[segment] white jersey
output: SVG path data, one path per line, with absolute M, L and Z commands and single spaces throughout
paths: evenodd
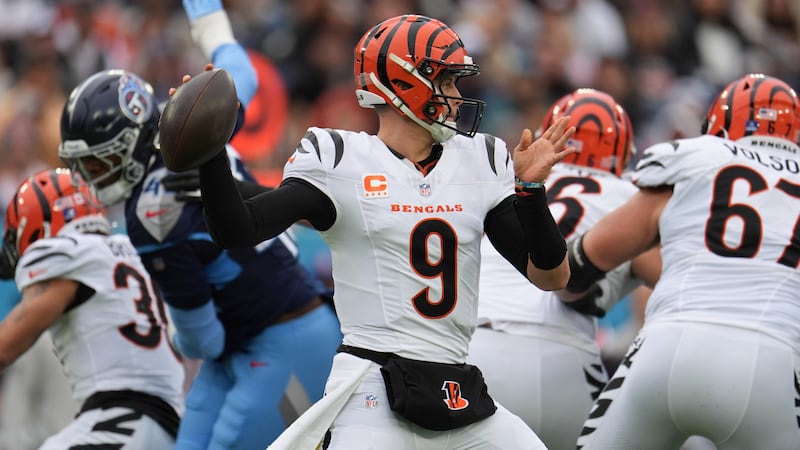
M 542 337 L 572 344 L 594 353 L 600 353 L 595 338 L 596 322 L 593 318 L 576 312 L 563 304 L 552 292 L 543 292 L 535 286 L 494 249 L 487 237 L 482 244 L 482 263 L 480 281 L 479 323 L 490 323 L 493 329 L 522 335 Z M 566 240 L 571 240 L 586 232 L 604 216 L 627 201 L 638 190 L 629 180 L 621 179 L 610 173 L 569 164 L 557 164 L 546 181 L 548 201 L 551 212 Z M 640 283 L 630 276 L 629 263 L 617 270 L 613 271 L 600 283 L 604 293 L 603 298 L 610 300 L 602 306 L 608 308 Z
M 308 181 L 330 197 L 338 215 L 333 226 L 321 234 L 331 248 L 335 289 L 334 300 L 344 336 L 344 344 L 385 352 L 392 352 L 408 358 L 448 363 L 464 363 L 476 324 L 481 237 L 486 214 L 513 192 L 513 166 L 505 144 L 492 136 L 479 134 L 473 139 L 457 136 L 447 141 L 435 169 L 425 176 L 409 161 L 395 156 L 378 137 L 364 133 L 310 128 L 284 169 L 284 178 L 298 178 Z
M 751 146 L 708 135 L 656 145 L 646 150 L 634 176 L 635 183 L 642 187 L 673 185 L 674 193 L 661 214 L 660 233 L 664 272 L 646 305 L 646 321 L 675 319 L 728 325 L 757 330 L 781 340 L 800 352 L 800 272 L 798 268 L 800 255 L 800 155 L 785 149 Z
M 103 391 L 133 390 L 161 397 L 178 411 L 182 410 L 181 404 L 183 368 L 169 346 L 165 324 L 165 310 L 145 268 L 127 236 L 118 234 L 109 236 L 77 233 L 62 233 L 55 237 L 34 242 L 19 260 L 15 275 L 20 291 L 33 284 L 50 279 L 71 279 L 95 291 L 84 303 L 71 305 L 50 328 L 56 355 L 62 363 L 71 384 L 74 399 L 81 405 L 92 393 Z

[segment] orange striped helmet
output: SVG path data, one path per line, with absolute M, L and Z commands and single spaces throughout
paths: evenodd
M 710 107 L 705 121 L 701 129 L 702 133 L 725 137 L 732 140 L 737 140 L 747 136 L 770 136 L 790 141 L 796 145 L 800 142 L 800 103 L 794 90 L 786 83 L 779 79 L 761 74 L 749 74 L 732 82 L 725 87 Z
M 51 170 L 43 170 L 27 178 L 20 186 L 8 206 L 5 218 L 4 250 L 13 252 L 18 258 L 35 241 L 57 235 L 61 230 L 68 227 L 76 231 L 109 233 L 110 226 L 99 203 L 91 193 L 87 184 L 80 179 L 72 176 L 70 169 L 59 168 Z
M 429 131 L 436 141 L 442 142 L 457 133 L 468 136 L 474 136 L 482 118 L 485 103 L 475 99 L 443 95 L 437 84 L 437 78 L 444 74 L 450 74 L 457 78 L 479 74 L 479 67 L 467 53 L 459 36 L 450 28 L 439 20 L 419 15 L 402 15 L 383 21 L 365 33 L 354 48 L 354 71 L 357 97 L 361 106 L 370 108 L 382 104 L 387 104 Z M 448 100 L 458 100 L 461 104 L 457 113 L 452 115 Z M 447 118 L 460 115 L 459 120 L 453 122 Z
M 629 117 L 623 107 L 616 102 L 612 96 L 604 92 L 587 88 L 580 88 L 562 97 L 553 104 L 545 116 L 541 128 L 537 131 L 537 135 L 552 125 L 556 119 L 566 115 L 570 116 L 569 126 L 576 126 L 576 131 L 567 145 L 576 147 L 578 152 L 566 158 L 563 162 L 607 171 L 617 176 L 622 174 L 631 156 L 635 151 L 632 125 Z

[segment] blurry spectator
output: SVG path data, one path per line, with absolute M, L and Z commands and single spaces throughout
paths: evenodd
M 677 40 L 671 63 L 677 67 L 677 73 L 681 75 L 701 75 L 719 86 L 739 76 L 747 70 L 746 64 L 747 40 L 742 30 L 733 19 L 733 2 L 729 0 L 690 0 L 690 8 L 677 17 Z
M 4 95 L 0 96 L 0 134 L 3 147 L 0 152 L 3 158 L 12 158 L 3 164 L 3 171 L 14 170 L 7 164 L 16 164 L 18 169 L 37 169 L 40 161 L 49 166 L 58 166 L 57 148 L 60 141 L 58 130 L 61 106 L 66 99 L 61 84 L 63 69 L 62 60 L 53 45 L 49 35 L 43 36 L 28 36 L 22 48 L 19 78 Z M 16 175 L 14 181 L 19 183 L 21 175 Z M 31 170 L 22 170 L 23 175 L 29 174 Z
M 543 91 L 547 89 L 536 76 L 541 72 L 533 66 L 534 60 L 531 50 L 541 29 L 541 19 L 537 10 L 531 2 L 520 0 L 503 0 L 492 2 L 476 0 L 464 0 L 456 11 L 458 19 L 453 26 L 460 31 L 465 46 L 477 63 L 481 66 L 482 76 L 462 79 L 459 84 L 459 90 L 466 96 L 483 99 L 488 102 L 482 123 L 483 130 L 509 141 L 517 139 L 518 130 L 540 122 L 544 111 L 550 105 L 540 98 Z M 529 117 L 528 111 L 534 111 L 533 117 Z
M 122 31 L 127 28 L 120 17 L 118 4 L 93 0 L 69 0 L 60 3 L 57 17 L 52 29 L 53 39 L 61 53 L 65 55 L 70 77 L 68 88 L 96 71 L 111 67 L 128 67 L 131 63 L 133 42 L 126 39 Z
M 9 41 L 0 41 L 0 96 L 1 98 L 11 86 L 15 79 L 15 74 L 11 62 L 11 55 L 12 51 L 10 47 Z
M 601 61 L 607 58 L 618 59 L 624 58 L 628 51 L 628 38 L 625 30 L 623 17 L 617 9 L 606 0 L 539 0 L 541 7 L 553 20 L 557 17 L 565 20 L 573 41 L 573 48 L 571 53 L 566 55 L 564 73 L 567 79 L 573 87 L 591 84 Z
M 664 100 L 657 105 L 654 111 L 653 120 L 646 122 L 637 145 L 642 149 L 656 143 L 675 139 L 697 137 L 700 133 L 701 125 L 706 115 L 708 106 L 715 91 L 711 85 L 701 79 L 688 77 L 683 77 L 673 81 L 664 94 Z M 639 159 L 635 158 L 634 164 Z
M 40 32 L 45 30 L 51 25 L 54 14 L 50 1 L 42 0 L 0 0 L 0 33 L 0 40 L 13 39 L 18 39 L 30 33 Z
M 135 44 L 131 64 L 117 65 L 109 68 L 128 68 L 138 73 L 150 82 L 158 98 L 167 98 L 169 88 L 186 73 L 198 73 L 209 59 L 192 43 L 188 21 L 185 14 L 177 14 L 175 7 L 181 5 L 178 1 L 143 0 L 129 3 L 120 16 L 127 25 L 127 35 Z
M 749 41 L 757 45 L 761 56 L 755 63 L 760 63 L 764 65 L 763 71 L 784 79 L 796 89 L 800 87 L 800 74 L 798 74 L 796 62 L 800 59 L 800 2 L 793 0 L 740 0 L 734 4 L 738 7 L 734 18 L 741 27 Z
M 24 178 L 29 174 L 47 167 L 47 164 L 40 159 L 38 154 L 43 147 L 33 121 L 28 117 L 20 116 L 0 129 L 0 203 L 7 204 Z

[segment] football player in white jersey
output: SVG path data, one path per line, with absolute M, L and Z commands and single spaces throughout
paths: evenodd
M 500 252 L 541 289 L 552 290 L 563 288 L 569 275 L 563 239 L 547 207 L 543 184 L 553 165 L 575 152 L 565 144 L 574 131 L 563 117 L 534 141 L 531 130 L 525 130 L 512 158 L 502 140 L 476 131 L 484 108 L 481 101 L 462 97 L 456 85 L 459 78 L 479 73 L 455 32 L 439 20 L 417 15 L 403 15 L 386 20 L 365 33 L 356 46 L 354 71 L 360 105 L 375 109 L 381 123 L 377 134 L 311 127 L 286 164 L 280 187 L 243 200 L 232 179 L 223 153 L 199 167 L 206 218 L 215 240 L 228 247 L 248 245 L 279 233 L 303 218 L 321 232 L 332 252 L 335 303 L 344 338 L 326 387 L 326 395 L 273 443 L 271 448 L 314 448 L 328 429 L 327 449 L 385 448 L 436 449 L 477 448 L 544 448 L 540 440 L 524 422 L 490 399 L 478 368 L 465 364 L 469 341 L 476 327 L 481 237 L 485 231 Z
M 537 289 L 497 252 L 485 237 L 482 243 L 482 256 L 480 278 L 479 326 L 471 342 L 468 361 L 481 367 L 493 397 L 527 423 L 551 450 L 574 449 L 584 421 L 607 378 L 596 339 L 596 318 L 641 283 L 640 278 L 648 278 L 652 284 L 661 270 L 657 251 L 650 252 L 614 272 L 613 283 L 606 279 L 601 284 L 602 297 L 595 299 L 596 290 L 580 302 L 564 303 L 553 293 Z M 558 117 L 568 115 L 577 130 L 569 142 L 579 151 L 555 167 L 547 179 L 547 196 L 551 211 L 567 241 L 586 231 L 606 214 L 623 203 L 638 190 L 630 181 L 621 177 L 634 148 L 632 125 L 626 112 L 609 94 L 591 89 L 578 89 L 553 102 L 539 130 L 548 128 Z
M 168 341 L 165 312 L 157 291 L 127 236 L 109 233 L 110 226 L 102 209 L 84 184 L 76 186 L 68 169 L 40 171 L 24 181 L 8 205 L 0 266 L 0 275 L 14 278 L 23 296 L 21 301 L 0 324 L 0 370 L 10 365 L 36 341 L 43 332 L 50 330 L 54 349 L 70 382 L 74 400 L 82 406 L 75 420 L 43 444 L 42 449 L 97 448 L 141 449 L 165 449 L 173 446 L 182 407 L 183 368 Z
M 719 449 L 800 449 L 800 317 L 800 216 L 800 100 L 788 84 L 770 76 L 751 74 L 731 82 L 711 105 L 700 137 L 658 144 L 646 149 L 632 179 L 641 190 L 581 237 L 570 243 L 571 291 L 582 291 L 610 269 L 633 256 L 660 243 L 664 270 L 647 303 L 643 328 L 592 409 L 578 444 L 585 449 L 676 449 L 690 435 L 701 435 L 714 442 Z

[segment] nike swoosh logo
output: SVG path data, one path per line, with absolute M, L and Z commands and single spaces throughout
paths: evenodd
M 37 277 L 40 275 L 44 274 L 47 270 L 48 269 L 42 269 L 38 270 L 33 270 L 29 271 L 29 278 L 32 279 Z
M 164 214 L 169 210 L 165 208 L 163 209 L 153 211 L 147 210 L 145 213 L 146 218 L 151 219 L 149 218 L 154 218 Z
M 296 157 L 297 156 L 293 155 L 287 159 L 290 164 L 293 163 Z
M 251 361 L 250 363 L 250 367 L 252 368 L 263 367 L 268 366 L 268 363 L 260 361 Z

